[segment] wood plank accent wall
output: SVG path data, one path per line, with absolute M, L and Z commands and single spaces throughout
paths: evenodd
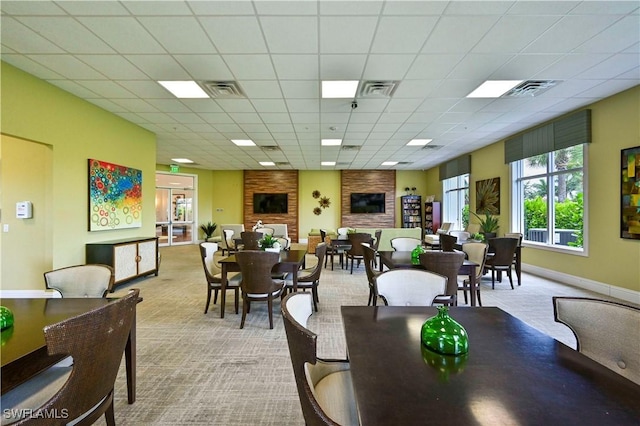
M 259 219 L 264 223 L 282 223 L 287 224 L 288 232 L 292 242 L 298 242 L 298 170 L 276 170 L 266 171 L 244 170 L 244 192 L 243 215 L 245 229 L 250 230 Z M 254 193 L 288 193 L 288 214 L 253 214 L 253 197 Z
M 395 197 L 396 175 L 395 170 L 342 170 L 341 175 L 341 227 L 392 228 L 395 226 Z M 350 197 L 351 193 L 382 193 L 385 192 L 385 213 L 371 214 L 350 214 Z

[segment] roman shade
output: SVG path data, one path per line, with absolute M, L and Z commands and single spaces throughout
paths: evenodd
M 555 151 L 577 145 L 591 142 L 591 109 L 585 109 L 560 119 L 551 122 L 520 134 L 506 141 L 504 151 L 506 164 L 526 158 Z
M 471 155 L 464 155 L 453 159 L 440 165 L 439 170 L 439 179 L 440 181 L 465 174 L 469 174 L 471 171 Z

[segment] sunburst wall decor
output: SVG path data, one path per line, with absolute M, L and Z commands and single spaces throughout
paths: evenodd
M 476 212 L 480 214 L 488 213 L 494 215 L 500 215 L 500 177 L 483 180 L 476 182 Z

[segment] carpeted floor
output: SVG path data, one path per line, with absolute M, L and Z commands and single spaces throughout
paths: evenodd
M 137 401 L 132 405 L 127 405 L 124 361 L 117 380 L 115 411 L 118 425 L 304 425 L 296 389 L 279 304 L 274 306 L 274 330 L 269 330 L 266 303 L 254 303 L 243 330 L 239 330 L 240 316 L 234 313 L 232 292 L 228 293 L 225 318 L 220 319 L 219 300 L 205 316 L 206 285 L 197 244 L 162 248 L 162 261 L 159 276 L 140 279 L 118 288 L 115 295 L 132 288 L 140 288 L 144 301 L 138 305 L 137 340 Z M 483 306 L 498 306 L 544 332 L 574 347 L 576 342 L 568 328 L 553 321 L 552 295 L 602 296 L 523 273 L 523 284 L 512 291 L 506 280 L 492 291 L 490 281 L 482 285 Z M 319 356 L 344 358 L 345 348 L 340 313 L 340 305 L 367 305 L 368 287 L 363 265 L 352 275 L 336 266 L 335 270 L 323 269 L 319 290 L 319 312 L 313 314 L 307 326 L 319 334 L 318 350 Z M 315 265 L 315 258 L 307 254 L 307 266 Z M 96 424 L 106 424 L 102 418 Z

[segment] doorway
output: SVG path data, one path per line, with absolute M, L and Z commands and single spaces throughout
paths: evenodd
M 156 197 L 155 201 L 156 211 L 156 235 L 159 239 L 159 246 L 167 246 L 193 243 L 196 234 L 195 223 L 195 205 L 196 193 L 195 176 L 156 172 Z

